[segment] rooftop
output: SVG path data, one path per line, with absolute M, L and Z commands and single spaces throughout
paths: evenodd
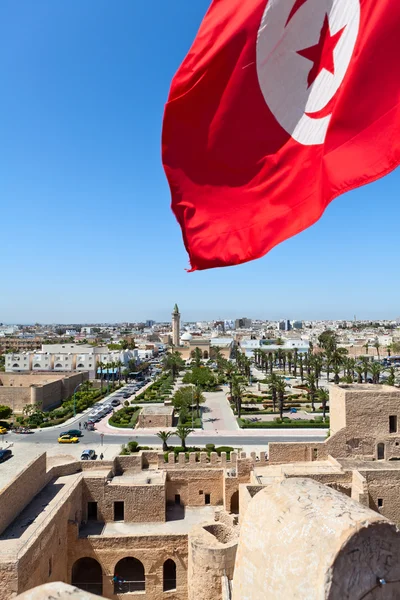
M 218 507 L 211 506 L 193 507 L 184 507 L 173 505 L 166 508 L 166 522 L 140 523 L 112 522 L 105 523 L 89 522 L 80 529 L 80 537 L 97 536 L 99 535 L 109 537 L 119 536 L 148 535 L 178 535 L 187 534 L 194 525 L 199 525 L 214 522 L 214 518 L 215 512 Z
M 142 414 L 145 415 L 172 415 L 174 411 L 174 408 L 170 406 L 146 406 L 142 408 Z
M 150 469 L 142 471 L 135 472 L 125 471 L 122 475 L 114 476 L 109 485 L 156 485 L 163 485 L 165 481 L 166 475 L 166 471 L 153 470 Z M 91 471 L 88 476 L 91 477 Z M 104 477 L 104 470 L 103 475 Z
M 328 474 L 341 474 L 345 471 L 339 466 L 327 460 L 325 461 L 302 462 L 265 466 L 259 467 L 255 466 L 254 473 L 259 483 L 262 484 L 270 483 L 271 478 L 282 477 L 286 477 Z

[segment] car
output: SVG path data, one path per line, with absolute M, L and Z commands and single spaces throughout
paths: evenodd
M 83 451 L 81 455 L 81 460 L 95 460 L 96 458 L 96 454 L 95 450 L 91 449 L 87 449 Z
M 11 458 L 12 454 L 12 451 L 8 449 L 2 449 L 4 450 L 0 450 L 0 463 L 3 462 L 8 459 Z
M 120 404 L 120 400 L 119 400 L 115 398 L 111 401 L 111 405 L 114 407 L 119 406 Z
M 8 430 L 5 427 L 1 426 L 0 427 L 0 435 L 2 435 L 6 434 Z
M 124 399 L 128 399 L 131 395 L 130 393 L 124 393 L 123 396 Z
M 63 435 L 58 438 L 58 443 L 78 443 L 79 441 L 78 437 L 76 437 L 66 434 L 67 435 Z
M 65 435 L 69 435 L 75 437 L 80 437 L 82 436 L 82 432 L 79 430 L 72 429 L 61 433 L 60 432 L 60 437 L 64 436 Z

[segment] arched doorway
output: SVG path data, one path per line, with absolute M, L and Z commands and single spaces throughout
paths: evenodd
M 385 458 L 385 447 L 384 443 L 378 443 L 377 446 L 377 459 L 380 460 L 384 460 Z
M 95 558 L 85 557 L 77 560 L 72 567 L 72 573 L 71 584 L 78 588 L 97 595 L 102 595 L 103 591 L 102 576 L 102 570 L 101 566 Z
M 177 589 L 176 588 L 176 563 L 171 559 L 169 559 L 164 562 L 163 569 L 163 592 Z
M 208 359 L 209 358 L 209 354 L 208 351 L 204 351 L 203 356 L 204 359 Z
M 132 557 L 126 557 L 118 562 L 115 567 L 113 580 L 114 582 L 114 594 L 129 593 L 140 591 L 145 591 L 145 574 L 144 567 L 140 560 Z
M 236 491 L 232 494 L 231 498 L 230 507 L 230 512 L 235 514 L 239 514 L 239 493 L 240 492 Z

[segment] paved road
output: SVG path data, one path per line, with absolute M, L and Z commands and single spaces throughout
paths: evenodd
M 254 432 L 250 434 L 235 432 L 219 435 L 214 432 L 198 434 L 194 433 L 189 436 L 188 443 L 195 445 L 204 445 L 210 443 L 240 447 L 246 445 L 265 446 L 270 442 L 293 442 L 298 441 L 307 442 L 322 441 L 327 433 L 323 431 L 310 432 L 300 432 L 291 430 L 288 434 L 275 432 L 270 434 L 266 432 L 261 434 Z M 52 430 L 43 430 L 24 436 L 11 433 L 6 435 L 7 441 L 22 445 L 41 447 L 57 444 L 58 431 Z M 145 433 L 139 434 L 135 431 L 132 435 L 122 434 L 104 434 L 103 444 L 108 446 L 125 444 L 131 440 L 137 440 L 142 445 L 160 445 L 160 439 L 154 434 Z M 99 433 L 85 431 L 78 445 L 58 445 L 67 453 L 74 447 L 90 447 L 94 445 L 98 446 L 100 441 Z M 172 436 L 168 442 L 172 445 L 180 445 L 179 437 Z

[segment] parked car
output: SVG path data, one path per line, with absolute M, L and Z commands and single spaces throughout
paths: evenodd
M 11 458 L 12 454 L 12 451 L 8 449 L 3 449 L 5 450 L 0 450 L 0 463 L 3 462 L 8 459 Z
M 124 399 L 128 399 L 131 395 L 130 393 L 124 393 L 123 396 Z
M 3 435 L 7 433 L 8 431 L 5 427 L 1 426 L 0 427 L 0 435 Z
M 33 431 L 27 427 L 17 427 L 12 431 L 17 434 L 29 434 L 33 433 Z
M 116 407 L 120 405 L 120 400 L 119 400 L 115 398 L 111 401 L 111 405 L 114 407 Z
M 76 437 L 66 434 L 67 435 L 63 435 L 58 438 L 58 443 L 78 443 L 79 441 L 78 437 Z
M 95 460 L 96 458 L 96 454 L 95 450 L 91 449 L 86 449 L 88 450 L 84 450 L 81 455 L 81 460 Z
M 95 430 L 94 423 L 90 422 L 88 422 L 87 425 L 87 430 L 89 431 L 93 431 Z
M 79 430 L 71 429 L 73 430 L 70 430 L 60 433 L 60 437 L 65 435 L 69 435 L 75 437 L 80 437 L 82 436 L 82 432 Z

